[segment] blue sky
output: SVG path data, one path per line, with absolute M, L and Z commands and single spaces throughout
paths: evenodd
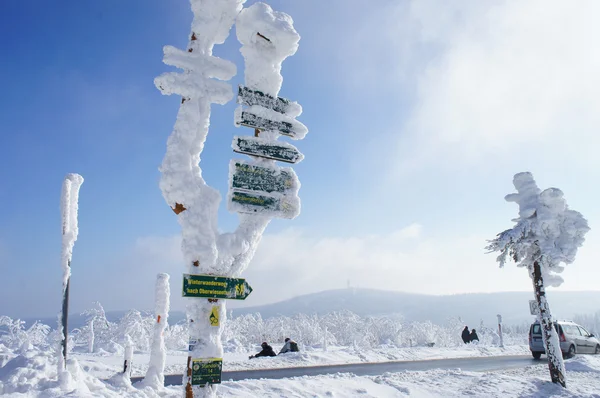
M 556 186 L 564 190 L 568 203 L 587 217 L 592 229 L 576 263 L 566 269 L 564 290 L 596 290 L 599 235 L 595 234 L 599 171 L 598 144 L 600 51 L 592 40 L 600 34 L 591 16 L 598 5 L 590 1 L 567 7 L 557 2 L 464 2 L 454 5 L 425 1 L 381 1 L 364 8 L 341 1 L 281 1 L 269 2 L 273 9 L 290 13 L 302 38 L 298 52 L 283 63 L 284 81 L 280 95 L 298 101 L 305 110 L 299 118 L 310 129 L 306 139 L 295 144 L 305 155 L 305 161 L 294 167 L 301 180 L 302 213 L 296 220 L 273 220 L 246 275 L 256 290 L 246 304 L 271 302 L 297 295 L 347 285 L 436 294 L 530 289 L 526 272 L 514 267 L 498 270 L 492 255 L 484 255 L 485 240 L 510 226 L 517 207 L 502 200 L 511 190 L 514 172 L 532 171 L 541 187 Z M 6 0 L 0 6 L 0 44 L 4 50 L 0 70 L 4 77 L 0 105 L 1 146 L 0 233 L 0 313 L 15 316 L 41 316 L 57 312 L 60 300 L 60 190 L 64 174 L 75 171 L 85 178 L 80 194 L 80 234 L 74 250 L 72 308 L 79 312 L 98 299 L 109 309 L 151 308 L 154 275 L 160 271 L 172 274 L 174 305 L 180 308 L 179 275 L 185 270 L 179 254 L 179 225 L 159 193 L 159 169 L 180 99 L 160 95 L 152 79 L 170 68 L 161 63 L 163 45 L 186 46 L 192 14 L 185 0 L 154 0 L 46 3 Z M 225 196 L 232 135 L 248 133 L 233 126 L 234 101 L 224 106 L 214 105 L 210 132 L 201 162 L 204 178 Z M 215 47 L 215 54 L 238 64 L 238 75 L 230 82 L 235 86 L 243 81 L 243 62 L 234 30 L 224 45 Z M 221 206 L 219 225 L 224 231 L 234 229 L 237 218 Z

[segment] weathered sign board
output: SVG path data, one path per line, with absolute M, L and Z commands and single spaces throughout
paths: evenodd
M 276 196 L 231 190 L 230 195 L 229 210 L 249 214 L 267 214 L 281 218 L 292 219 L 298 215 L 299 211 L 299 200 L 297 197 L 291 198 L 280 196 Z
M 294 189 L 295 175 L 291 169 L 287 169 L 276 167 L 264 167 L 240 161 L 233 161 L 233 166 L 231 170 L 231 185 L 233 189 L 241 190 L 258 191 L 270 193 L 274 192 L 283 193 Z
M 298 133 L 291 122 L 272 120 L 260 116 L 248 111 L 241 111 L 239 118 L 236 118 L 236 124 L 243 126 L 261 130 L 275 130 L 284 135 L 294 138 Z
M 244 105 L 251 106 L 258 105 L 270 109 L 282 114 L 296 109 L 291 108 L 300 108 L 297 104 L 287 99 L 279 97 L 274 97 L 257 90 L 253 90 L 241 85 L 238 88 L 238 92 L 237 103 Z
M 284 162 L 291 163 L 299 163 L 305 156 L 299 152 L 297 148 L 290 144 L 262 138 L 249 136 L 245 137 L 239 136 L 235 136 L 232 143 L 232 147 L 235 152 Z
M 222 358 L 201 358 L 192 360 L 192 385 L 220 384 L 222 375 Z

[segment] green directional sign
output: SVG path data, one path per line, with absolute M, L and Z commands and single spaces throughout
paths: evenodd
M 284 142 L 279 142 L 256 137 L 247 137 L 235 136 L 232 143 L 232 147 L 235 152 L 259 157 L 286 162 L 291 163 L 296 163 L 302 160 L 305 157 L 294 146 Z
M 283 193 L 293 188 L 294 184 L 294 175 L 291 169 L 286 170 L 281 168 L 269 168 L 245 163 L 241 161 L 235 161 L 232 176 L 232 187 L 236 189 L 240 189 L 265 192 L 269 193 L 274 192 Z
M 270 95 L 264 93 L 258 90 L 253 90 L 240 85 L 238 91 L 238 95 L 237 102 L 242 105 L 252 106 L 257 105 L 268 108 L 280 113 L 284 113 L 289 110 L 293 103 L 287 99 L 279 97 L 276 98 Z
M 199 359 L 192 359 L 192 385 L 220 384 L 222 375 L 222 358 L 203 358 Z
M 285 121 L 276 121 L 270 120 L 254 114 L 248 111 L 242 111 L 239 120 L 236 120 L 236 123 L 240 125 L 257 129 L 262 130 L 276 130 L 281 134 L 286 135 L 292 137 L 296 137 L 297 133 L 294 128 L 293 124 Z
M 253 290 L 250 286 L 243 278 L 235 278 L 221 277 L 209 275 L 197 275 L 183 274 L 183 297 L 199 297 L 225 299 L 245 300 Z
M 235 191 L 231 191 L 229 210 L 242 213 L 255 214 L 266 214 L 282 218 L 292 219 L 299 214 L 299 204 L 297 204 L 289 198 L 283 197 L 276 197 L 263 194 Z

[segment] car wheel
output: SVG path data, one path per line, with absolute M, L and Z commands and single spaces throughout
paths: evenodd
M 571 358 L 575 356 L 576 354 L 576 349 L 574 345 L 571 345 L 567 354 L 566 353 L 566 358 Z
M 542 353 L 540 352 L 532 352 L 532 355 L 535 360 L 539 360 L 541 357 Z
M 600 354 L 600 345 L 597 345 L 595 349 L 595 353 L 596 355 Z

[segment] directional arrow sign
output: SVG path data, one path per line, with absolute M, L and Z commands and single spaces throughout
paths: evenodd
M 281 134 L 286 135 L 293 137 L 295 135 L 293 131 L 293 127 L 292 123 L 284 121 L 276 121 L 270 120 L 254 114 L 248 111 L 242 111 L 240 119 L 235 122 L 240 125 L 257 129 L 262 130 L 278 130 Z
M 273 110 L 280 113 L 285 113 L 291 111 L 296 114 L 300 109 L 299 105 L 287 99 L 279 97 L 274 97 L 257 90 L 253 90 L 240 85 L 238 91 L 238 96 L 237 101 L 239 104 L 248 106 L 259 105 Z
M 273 192 L 284 193 L 292 190 L 296 184 L 296 176 L 292 169 L 288 168 L 272 167 L 264 167 L 234 160 L 230 169 L 232 187 L 236 189 L 265 192 L 269 193 Z
M 292 219 L 299 215 L 300 203 L 298 197 L 282 197 L 272 196 L 265 193 L 263 194 L 244 192 L 234 190 L 229 192 L 230 198 L 228 206 L 229 210 L 241 213 L 266 215 L 279 218 Z
M 299 163 L 305 156 L 299 152 L 297 148 L 290 144 L 266 139 L 258 137 L 235 136 L 232 143 L 232 147 L 235 152 L 269 159 L 292 163 Z
M 258 106 L 255 106 L 246 110 L 237 109 L 234 118 L 236 125 L 249 127 L 260 130 L 278 131 L 280 134 L 288 136 L 294 140 L 303 139 L 308 131 L 305 125 L 291 117 L 274 112 L 269 109 Z
M 224 299 L 228 299 L 243 300 L 253 291 L 249 284 L 243 278 L 232 278 L 207 275 L 197 275 L 183 274 L 183 297 L 200 297 Z

